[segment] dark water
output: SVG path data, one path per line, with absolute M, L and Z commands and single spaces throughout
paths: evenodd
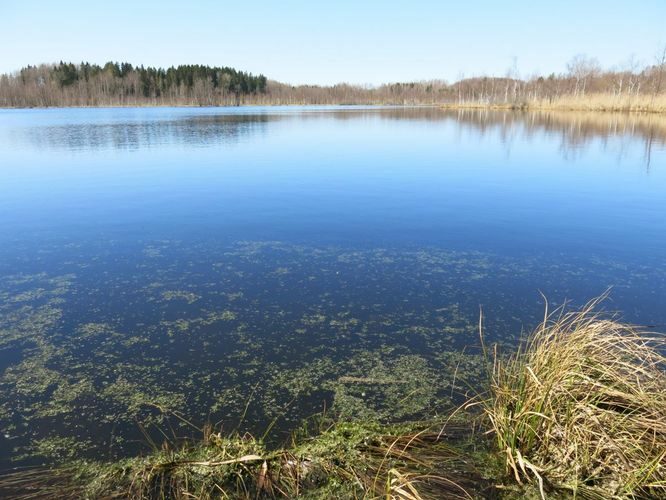
M 2 464 L 59 461 L 82 456 L 105 459 L 149 449 L 149 441 L 197 434 L 181 417 L 198 426 L 208 422 L 282 439 L 304 419 L 324 409 L 346 418 L 397 420 L 435 416 L 459 401 L 462 392 L 483 379 L 477 332 L 479 307 L 483 307 L 489 339 L 509 350 L 543 315 L 542 291 L 552 304 L 580 304 L 613 287 L 605 308 L 628 320 L 666 331 L 666 120 L 648 116 L 448 112 L 430 109 L 328 108 L 242 108 L 238 109 L 92 109 L 0 111 L 0 449 Z

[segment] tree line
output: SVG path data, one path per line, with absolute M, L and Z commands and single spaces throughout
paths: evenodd
M 102 66 L 85 62 L 80 64 L 63 63 L 25 67 L 15 73 L 0 75 L 0 107 L 179 105 L 206 106 L 253 104 L 369 104 L 491 106 L 524 107 L 591 100 L 598 97 L 632 109 L 639 103 L 646 108 L 658 102 L 666 108 L 666 49 L 660 60 L 653 64 L 641 66 L 634 58 L 614 69 L 603 69 L 596 59 L 582 55 L 572 58 L 564 73 L 521 77 L 514 66 L 501 76 L 475 76 L 450 83 L 440 80 L 388 84 L 377 86 L 342 84 L 327 86 L 286 84 L 227 67 L 212 67 L 200 65 L 183 65 L 165 69 L 110 62 Z
M 7 107 L 24 107 L 126 105 L 206 105 L 239 104 L 241 97 L 266 92 L 267 80 L 262 74 L 257 76 L 228 67 L 213 67 L 201 65 L 187 65 L 173 66 L 166 69 L 153 67 L 135 66 L 129 63 L 107 62 L 104 66 L 83 62 L 79 64 L 61 62 L 57 64 L 24 67 L 14 74 L 0 76 L 0 105 Z

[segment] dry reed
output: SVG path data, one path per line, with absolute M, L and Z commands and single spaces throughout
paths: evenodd
M 479 108 L 502 109 L 513 109 L 555 111 L 586 111 L 660 113 L 666 113 L 666 95 L 662 94 L 653 95 L 647 94 L 633 95 L 623 94 L 619 95 L 608 93 L 596 93 L 576 96 L 572 95 L 565 95 L 544 99 L 539 98 L 512 102 L 501 102 L 471 101 L 446 103 L 441 106 L 448 108 Z

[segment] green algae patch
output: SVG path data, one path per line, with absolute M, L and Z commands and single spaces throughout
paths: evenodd
M 178 290 L 170 290 L 162 292 L 162 298 L 167 301 L 176 301 L 180 300 L 185 302 L 188 304 L 193 304 L 201 297 L 194 293 L 186 291 Z
M 335 392 L 333 410 L 343 419 L 352 419 L 362 421 L 376 420 L 386 422 L 428 417 L 438 410 L 450 409 L 451 405 L 441 393 L 446 387 L 437 373 L 423 357 L 413 355 L 403 356 L 385 361 L 379 353 L 368 353 L 355 359 L 350 363 L 354 367 L 331 385 Z

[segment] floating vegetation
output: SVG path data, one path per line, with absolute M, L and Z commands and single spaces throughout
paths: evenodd
M 452 404 L 445 394 L 450 379 L 446 376 L 439 376 L 437 371 L 431 367 L 426 359 L 415 355 L 401 356 L 396 359 L 386 356 L 386 362 L 379 352 L 362 356 L 350 364 L 354 367 L 335 382 L 334 408 L 344 420 L 371 421 L 375 420 L 385 422 L 427 418 L 435 416 L 438 410 L 442 412 L 451 409 Z
M 665 392 L 662 358 L 644 337 L 622 325 L 585 313 L 542 324 L 526 348 L 509 361 L 497 358 L 491 395 L 485 403 L 487 419 L 497 439 L 495 451 L 476 429 L 480 418 L 455 410 L 487 377 L 488 362 L 476 340 L 475 321 L 461 293 L 448 303 L 411 284 L 408 273 L 400 276 L 406 299 L 380 302 L 369 287 L 369 301 L 355 303 L 355 286 L 344 286 L 344 301 L 327 286 L 320 294 L 297 293 L 286 298 L 265 287 L 249 287 L 247 281 L 276 265 L 256 252 L 278 252 L 291 266 L 313 267 L 299 248 L 254 245 L 220 270 L 225 287 L 200 285 L 195 309 L 180 309 L 177 299 L 154 302 L 163 285 L 138 288 L 134 298 L 153 305 L 148 315 L 133 323 L 96 311 L 72 321 L 49 301 L 63 299 L 81 311 L 80 295 L 44 287 L 44 275 L 20 284 L 42 288 L 34 305 L 13 305 L 3 325 L 32 333 L 23 338 L 10 332 L 6 339 L 22 347 L 21 358 L 7 367 L 0 379 L 0 421 L 15 464 L 50 464 L 49 468 L 4 477 L 0 488 L 13 494 L 101 496 L 160 497 L 214 496 L 328 498 L 332 497 L 465 498 L 498 495 L 497 486 L 508 495 L 526 495 L 525 484 L 535 483 L 536 492 L 566 490 L 588 498 L 659 495 L 663 489 Z M 341 280 L 331 261 L 339 259 L 320 250 L 315 254 L 327 279 Z M 304 274 L 286 273 L 275 284 L 296 290 Z M 359 257 L 345 256 L 345 265 L 377 265 Z M 315 429 L 303 419 L 322 412 Z M 441 256 L 427 258 L 419 252 L 417 261 L 445 261 Z M 252 271 L 242 264 L 248 259 L 260 268 Z M 198 423 L 215 422 L 216 433 Z M 504 335 L 494 340 L 501 345 L 510 343 Z M 174 279 L 156 271 L 163 283 Z M 405 257 L 395 253 L 389 264 Z M 280 444 L 291 433 L 289 445 Z M 230 269 L 243 269 L 242 277 Z M 244 432 L 252 429 L 260 439 Z
M 200 427 L 208 421 L 262 435 L 270 427 L 266 440 L 272 446 L 283 441 L 306 418 L 322 411 L 350 421 L 387 425 L 414 419 L 439 419 L 465 400 L 465 394 L 484 383 L 485 365 L 478 346 L 477 325 L 479 303 L 492 315 L 489 340 L 513 348 L 524 323 L 537 324 L 540 304 L 513 290 L 517 278 L 558 296 L 558 290 L 579 289 L 587 295 L 601 279 L 606 284 L 619 281 L 664 292 L 665 269 L 618 266 L 599 258 L 584 263 L 590 271 L 554 260 L 550 269 L 543 259 L 513 260 L 475 252 L 455 252 L 436 249 L 349 249 L 301 246 L 276 242 L 245 242 L 217 247 L 205 243 L 162 241 L 137 245 L 133 254 L 125 246 L 122 266 L 112 241 L 99 248 L 67 245 L 68 258 L 50 272 L 0 276 L 0 439 L 4 466 L 62 462 L 64 455 L 55 445 L 73 437 L 79 445 L 67 447 L 67 459 L 119 459 L 148 451 L 146 435 L 159 442 L 164 425 L 184 434 L 191 428 L 175 415 L 183 415 Z
M 192 292 L 182 291 L 177 291 L 170 290 L 162 292 L 162 298 L 167 301 L 174 300 L 183 300 L 188 304 L 192 304 L 197 301 L 200 297 Z
M 201 429 L 202 438 L 182 440 L 163 431 L 161 444 L 148 438 L 154 450 L 144 456 L 114 461 L 82 461 L 75 458 L 81 443 L 71 438 L 48 438 L 35 442 L 34 453 L 60 460 L 60 466 L 24 470 L 0 477 L 0 493 L 17 498 L 55 498 L 66 494 L 77 497 L 172 498 L 359 498 L 432 499 L 558 497 L 564 492 L 585 498 L 661 498 L 665 495 L 666 419 L 666 361 L 663 337 L 650 335 L 594 313 L 595 300 L 580 312 L 548 316 L 516 354 L 506 360 L 496 356 L 491 375 L 491 393 L 481 401 L 482 415 L 467 412 L 479 408 L 479 398 L 428 423 L 412 422 L 384 425 L 358 410 L 335 421 L 323 413 L 304 422 L 285 446 L 269 447 L 263 440 L 236 430 L 226 434 L 208 425 Z M 371 387 L 397 387 L 397 393 L 409 396 L 412 373 L 418 370 L 427 381 L 435 378 L 421 357 L 403 356 L 388 367 L 370 355 L 356 361 L 360 371 L 368 361 L 376 366 L 362 375 L 344 375 L 336 381 L 342 387 L 359 387 L 363 398 Z M 489 425 L 491 432 L 485 432 L 478 424 Z M 299 386 L 291 391 L 297 394 L 305 389 Z M 495 438 L 494 445 L 486 438 L 491 433 Z M 320 368 L 329 369 L 330 360 Z

